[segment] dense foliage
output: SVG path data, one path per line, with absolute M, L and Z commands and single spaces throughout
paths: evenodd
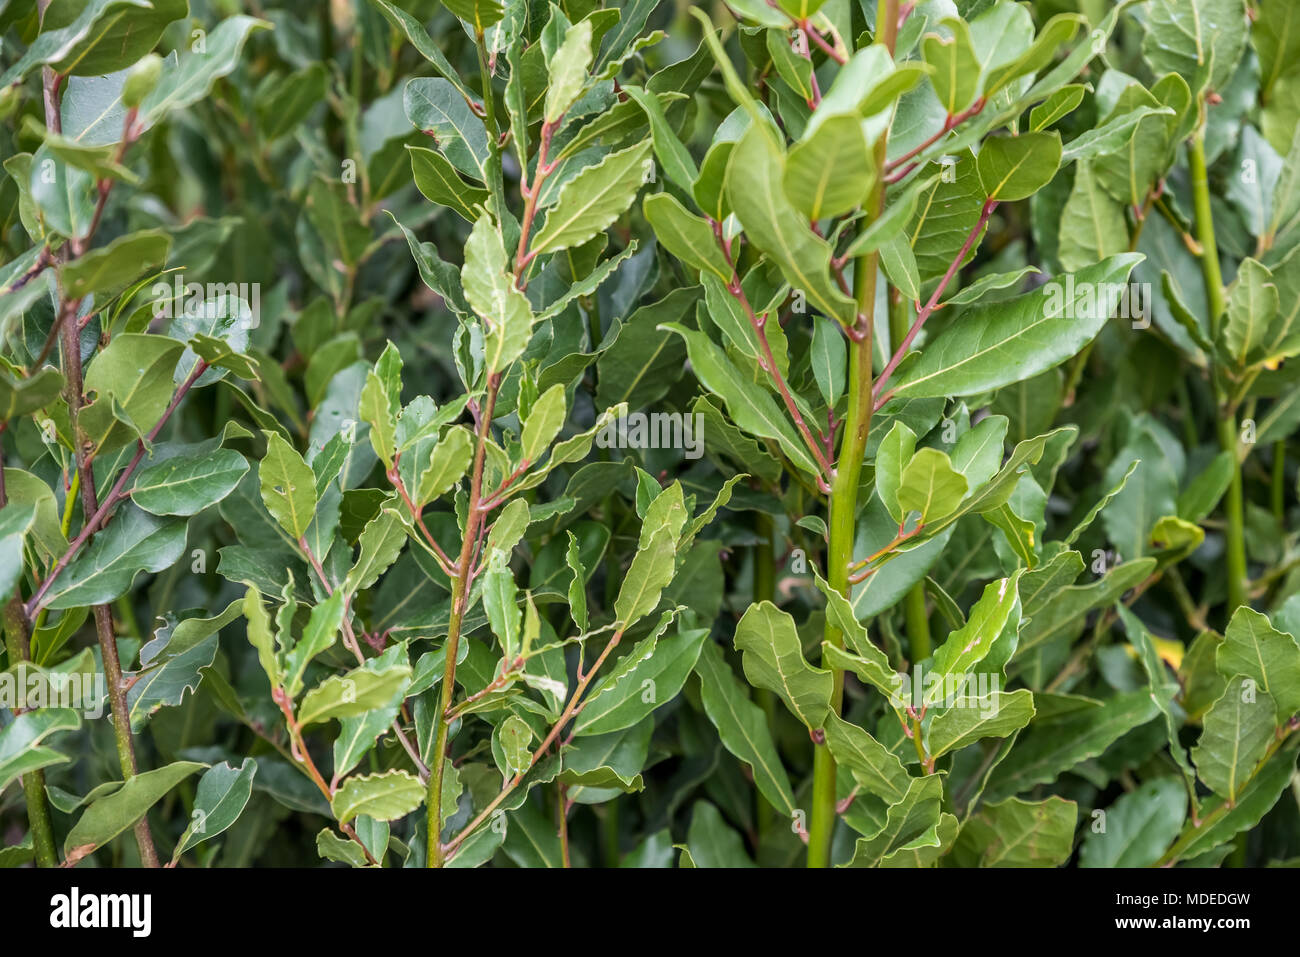
M 1261 864 L 1300 860 L 1300 545 L 1296 538 L 1300 331 L 1300 6 L 1286 0 L 738 0 L 694 6 L 647 0 L 0 0 L 0 453 L 0 574 L 6 641 L 0 687 L 0 864 L 457 866 L 1111 866 Z

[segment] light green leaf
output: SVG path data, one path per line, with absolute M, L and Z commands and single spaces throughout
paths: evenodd
M 629 208 L 640 188 L 648 180 L 653 167 L 650 142 L 646 141 L 609 154 L 597 164 L 584 169 L 564 184 L 554 205 L 547 214 L 546 221 L 534 237 L 529 250 L 535 254 L 548 253 L 582 244 L 609 227 Z
M 331 676 L 306 693 L 298 710 L 298 720 L 302 727 L 332 719 L 358 715 L 385 705 L 406 686 L 412 676 L 410 666 L 398 665 L 378 671 L 357 668 L 342 676 Z
M 182 854 L 203 841 L 216 837 L 234 824 L 244 809 L 251 795 L 253 779 L 257 769 L 256 760 L 247 757 L 239 768 L 235 768 L 226 762 L 211 766 L 198 782 L 190 823 L 178 842 L 172 858 L 173 863 L 179 860 Z
M 1238 675 L 1229 681 L 1222 695 L 1204 716 L 1202 735 L 1190 754 L 1202 781 L 1212 790 L 1230 804 L 1240 796 L 1274 737 L 1278 722 L 1277 709 L 1272 696 L 1256 688 L 1253 680 L 1243 675 Z
M 516 287 L 514 277 L 508 267 L 501 233 L 485 209 L 475 223 L 465 247 L 465 261 L 461 274 L 465 295 L 470 305 L 487 325 L 485 356 L 489 372 L 501 372 L 523 353 L 531 337 L 533 317 L 527 297 Z
M 267 441 L 267 453 L 259 464 L 259 483 L 262 501 L 281 527 L 297 540 L 303 537 L 311 523 L 317 504 L 317 497 L 314 474 L 298 452 L 277 432 L 264 431 Z
M 830 277 L 831 246 L 809 229 L 806 219 L 786 197 L 784 187 L 786 162 L 769 129 L 756 121 L 738 143 L 730 156 L 726 190 L 727 198 L 753 244 L 774 260 L 791 286 L 804 291 L 809 302 L 845 326 L 853 326 L 857 311 L 854 301 L 843 293 Z
M 822 728 L 829 712 L 833 681 L 832 672 L 809 665 L 804 656 L 793 618 L 770 602 L 764 601 L 750 607 L 736 626 L 735 647 L 742 652 L 742 665 L 747 678 L 751 684 L 777 693 L 795 715 L 811 730 Z
M 1216 663 L 1218 671 L 1226 678 L 1243 675 L 1254 680 L 1260 689 L 1269 694 L 1276 702 L 1279 718 L 1285 720 L 1300 711 L 1300 645 L 1292 635 L 1274 628 L 1265 615 L 1244 606 L 1238 608 L 1229 623 L 1217 652 Z
M 338 788 L 331 799 L 331 809 L 338 821 L 343 824 L 362 814 L 379 821 L 398 820 L 418 808 L 424 801 L 426 788 L 415 776 L 403 770 L 391 770 L 381 773 L 347 778 Z

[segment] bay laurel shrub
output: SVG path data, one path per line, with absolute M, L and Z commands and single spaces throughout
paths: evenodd
M 1300 678 L 1295 431 L 1300 424 L 1300 9 L 1286 0 L 927 0 L 731 0 L 727 4 L 581 0 L 270 0 L 44 0 L 0 5 L 1 214 L 0 573 L 6 645 L 0 699 L 0 864 L 160 866 L 1045 866 L 1258 865 L 1300 860 L 1296 765 Z

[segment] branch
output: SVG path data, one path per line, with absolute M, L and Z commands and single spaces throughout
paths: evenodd
M 615 633 L 590 670 L 580 677 L 574 692 L 560 717 L 541 744 L 532 754 L 527 767 L 515 774 L 503 787 L 497 796 L 457 835 L 441 848 L 449 860 L 457 849 L 496 809 L 516 788 L 549 747 L 555 742 L 565 725 L 581 711 L 579 701 L 590 683 L 612 650 L 619 644 L 624 632 L 620 630 Z
M 887 175 L 919 155 L 940 140 L 964 121 L 980 113 L 986 104 L 986 100 L 981 96 L 970 107 L 955 115 L 949 114 L 940 130 L 917 146 L 901 156 L 885 164 L 884 171 Z M 887 178 L 886 182 L 893 182 Z
M 733 274 L 726 287 L 727 291 L 743 308 L 760 345 L 763 357 L 760 364 L 773 380 L 791 417 L 819 467 L 818 486 L 823 493 L 830 493 L 830 483 L 835 471 L 823 450 L 824 436 L 820 442 L 815 440 L 810 429 L 799 410 L 777 365 L 766 336 L 765 327 L 767 315 L 758 318 L 744 291 L 736 267 L 732 260 L 728 245 L 722 240 L 721 225 L 716 221 L 710 220 L 716 239 Z
M 208 367 L 206 362 L 199 360 L 188 377 L 175 392 L 171 401 L 161 417 L 144 439 L 138 440 L 135 454 L 102 504 L 92 509 L 91 516 L 24 609 L 30 621 L 43 606 L 43 601 L 54 581 L 94 533 L 106 523 L 114 508 L 126 494 L 126 486 L 144 457 L 147 445 L 152 443 L 186 394 Z M 93 498 L 94 494 L 93 478 L 87 485 L 87 479 L 83 477 L 81 483 L 83 495 L 88 487 Z M 84 454 L 78 447 L 78 458 Z
M 872 388 L 873 397 L 879 397 L 890 377 L 904 357 L 926 321 L 935 310 L 942 294 L 951 280 L 955 275 L 977 239 L 984 229 L 993 211 L 998 205 L 996 200 L 989 199 L 985 201 L 978 221 L 964 242 L 959 252 L 940 281 L 926 305 L 920 309 L 910 329 L 891 357 Z
M 462 627 L 473 579 L 473 564 L 486 517 L 478 506 L 481 499 L 484 459 L 496 401 L 501 382 L 500 372 L 489 375 L 486 399 L 477 415 L 476 446 L 473 464 L 465 531 L 456 567 L 445 650 L 445 666 L 438 711 L 439 719 L 432 755 L 433 764 L 429 778 L 427 805 L 427 866 L 441 867 L 445 861 L 441 838 L 442 825 L 441 794 L 448 740 L 449 722 L 441 719 L 450 711 L 454 690 L 454 680 Z

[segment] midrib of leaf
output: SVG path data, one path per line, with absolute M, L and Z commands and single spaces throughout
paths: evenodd
M 1026 325 L 1017 328 L 1012 335 L 993 343 L 986 347 L 950 365 L 924 376 L 910 380 L 900 385 L 899 389 L 909 388 L 960 368 L 965 365 L 981 358 L 988 353 L 1001 348 L 1012 342 L 1029 334 L 1044 323 L 1052 321 L 1053 317 L 1048 317 L 1045 310 L 1041 317 Z
M 100 42 L 108 33 L 126 14 L 126 9 L 108 19 L 99 35 L 92 38 L 90 43 L 80 55 L 63 71 L 62 75 L 70 75 L 79 64 L 83 60 L 98 46 Z
M 622 180 L 620 176 L 614 176 L 606 186 L 595 194 L 585 205 L 577 207 L 569 218 L 560 220 L 558 226 L 555 230 L 551 230 L 551 220 L 548 215 L 543 231 L 549 240 L 554 241 L 555 237 L 563 235 L 564 231 L 573 225 L 580 217 L 588 212 L 607 196 L 611 194 L 617 186 L 622 185 Z M 563 204 L 560 202 L 578 177 L 566 184 L 556 205 L 557 210 Z M 592 168 L 596 169 L 604 165 L 603 161 Z M 538 243 L 539 247 L 546 249 L 546 243 Z M 610 154 L 611 158 L 618 154 Z M 633 169 L 630 165 L 625 169 Z
M 456 130 L 482 176 L 486 183 L 487 178 L 484 163 L 484 158 L 481 158 L 471 144 L 470 139 L 465 130 L 442 106 L 436 103 L 417 87 L 417 92 L 434 111 L 439 114 Z

